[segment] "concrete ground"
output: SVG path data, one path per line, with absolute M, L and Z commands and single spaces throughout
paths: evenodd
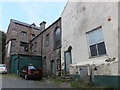
M 2 75 L 2 88 L 69 88 L 69 86 L 68 85 L 60 84 L 55 83 L 54 81 L 48 80 L 44 78 L 41 80 L 26 80 L 21 77 L 17 76 L 6 75 Z

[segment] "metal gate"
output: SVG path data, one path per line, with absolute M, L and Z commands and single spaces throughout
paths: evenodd
M 40 56 L 35 56 L 21 55 L 13 55 L 11 60 L 10 67 L 10 73 L 18 73 L 20 69 L 22 69 L 25 65 L 32 64 L 38 66 L 40 66 L 42 69 L 42 60 Z

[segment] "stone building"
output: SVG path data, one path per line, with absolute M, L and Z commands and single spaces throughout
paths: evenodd
M 9 69 L 9 66 L 11 58 L 12 55 L 16 55 L 21 54 L 26 55 L 30 55 L 29 42 L 42 31 L 45 29 L 44 24 L 44 22 L 43 22 L 39 25 L 41 25 L 40 27 L 36 26 L 33 22 L 33 24 L 29 24 L 22 22 L 12 19 L 11 18 L 10 23 L 7 31 L 6 46 L 6 52 L 5 59 L 5 63 Z
M 88 82 L 92 82 L 98 84 L 106 85 L 110 85 L 118 87 L 120 83 L 120 69 L 118 69 L 118 65 L 119 57 L 117 56 L 120 56 L 118 52 L 120 47 L 119 46 L 119 40 L 118 36 L 119 32 L 118 27 L 118 2 L 71 2 L 71 0 L 69 0 L 61 16 L 62 34 L 62 40 L 61 57 L 61 61 L 62 69 L 66 71 L 65 72 L 71 74 L 69 75 L 75 78 L 79 78 L 81 81 Z
M 38 55 L 42 56 L 42 59 L 44 75 L 52 74 L 53 75 L 60 75 L 61 67 L 60 65 L 61 61 L 61 53 L 60 55 L 61 49 L 61 18 L 60 18 L 54 22 L 48 27 L 33 39 L 32 38 L 30 45 L 31 43 L 31 54 L 34 55 Z
M 45 75 L 51 74 L 54 75 L 60 75 L 61 71 L 61 66 L 60 66 L 61 61 L 60 57 L 61 59 L 60 49 L 61 51 L 61 18 L 58 19 L 48 27 L 45 30 L 45 26 L 46 22 L 44 21 L 40 23 L 40 27 L 37 27 L 34 23 L 30 25 L 30 24 L 25 23 L 15 20 L 11 19 L 10 24 L 8 28 L 7 34 L 6 45 L 6 49 L 5 64 L 7 65 L 8 69 L 8 71 L 11 67 L 11 72 L 16 73 L 20 66 L 21 68 L 23 64 L 24 66 L 26 62 L 31 62 L 29 57 L 36 57 L 37 60 L 38 60 L 38 57 L 43 57 L 41 58 L 39 58 L 40 64 L 41 66 L 41 59 L 42 59 L 42 63 L 44 74 Z M 17 59 L 16 57 L 21 57 L 22 60 Z M 34 62 L 35 60 L 32 62 Z M 20 63 L 21 61 L 21 65 Z M 15 71 L 14 69 L 15 67 Z M 26 61 L 27 60 L 29 61 Z

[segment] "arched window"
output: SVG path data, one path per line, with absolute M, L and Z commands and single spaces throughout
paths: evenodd
M 60 28 L 57 28 L 54 33 L 55 37 L 54 38 L 54 44 L 55 48 L 58 48 L 61 44 L 61 32 Z

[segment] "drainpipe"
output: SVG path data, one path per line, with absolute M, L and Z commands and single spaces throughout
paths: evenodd
M 30 24 L 29 30 L 29 34 L 28 39 L 29 37 L 28 46 L 28 52 L 29 56 L 28 56 L 30 60 L 32 60 L 31 57 L 31 41 L 30 43 L 31 39 L 32 31 L 32 26 Z
M 17 74 L 19 74 L 19 70 L 20 64 L 20 57 L 18 55 L 18 67 Z
M 61 35 L 61 39 L 60 43 L 61 41 L 60 46 L 61 44 L 60 49 L 60 77 L 62 73 L 62 69 L 61 66 L 62 68 L 61 63 L 61 54 L 62 42 L 62 27 L 61 23 L 62 24 L 60 19 L 60 30 L 61 28 L 60 32 L 61 30 L 60 37 Z M 60 18 L 61 18 L 61 17 L 60 16 Z
M 60 74 L 59 75 L 61 76 L 62 71 L 61 67 L 61 46 L 59 52 L 60 50 L 59 55 L 60 53 Z
M 90 83 L 93 83 L 92 79 L 93 77 L 93 71 L 91 67 L 90 70 Z
M 42 61 L 41 62 L 42 66 L 41 66 L 43 69 L 43 54 L 42 50 L 43 46 L 43 34 L 41 34 L 41 57 Z
M 9 61 L 7 62 L 8 64 L 8 72 L 10 72 L 11 65 L 11 61 L 12 59 L 11 55 L 12 49 L 11 51 L 12 45 L 12 38 L 10 41 L 11 41 L 10 48 L 9 57 Z M 8 43 L 8 45 L 9 45 L 9 41 Z M 8 47 L 9 47 L 9 46 L 8 46 Z

